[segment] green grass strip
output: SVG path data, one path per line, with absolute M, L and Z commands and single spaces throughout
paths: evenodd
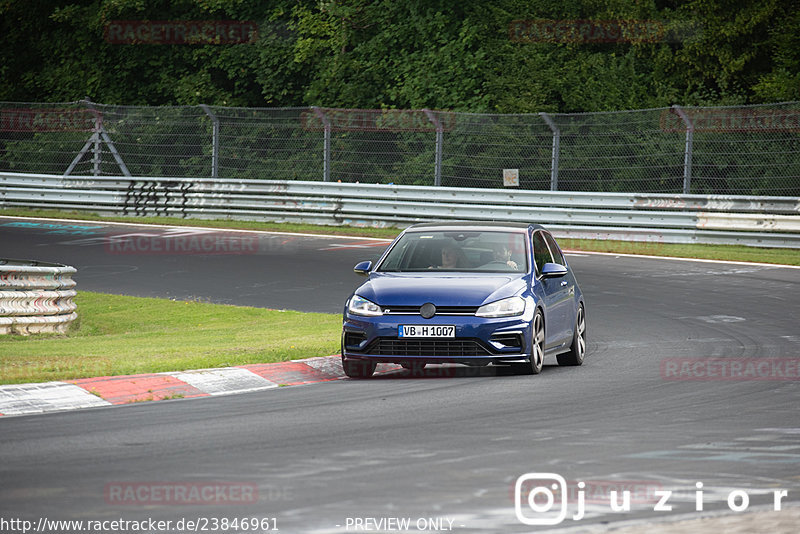
M 599 240 L 573 239 L 566 239 L 562 238 L 557 240 L 562 248 L 570 250 L 658 256 L 745 262 L 766 263 L 789 265 L 800 265 L 800 249 L 771 248 L 767 247 L 752 247 L 739 245 L 679 244 L 672 244 L 648 242 L 603 241 Z
M 0 336 L 0 384 L 39 382 L 111 375 L 121 375 L 220 367 L 283 361 L 338 353 L 341 328 L 341 315 L 335 314 L 307 313 L 163 299 L 122 296 L 79 291 L 77 298 L 79 319 L 67 335 Z

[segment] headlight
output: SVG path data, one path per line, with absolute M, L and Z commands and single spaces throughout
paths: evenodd
M 348 312 L 355 315 L 370 316 L 379 316 L 383 314 L 382 309 L 376 304 L 364 298 L 357 295 L 354 295 L 350 300 L 348 307 Z
M 526 304 L 524 299 L 518 296 L 515 296 L 497 301 L 481 306 L 477 311 L 475 315 L 479 317 L 495 318 L 498 317 L 505 317 L 521 315 L 525 310 Z

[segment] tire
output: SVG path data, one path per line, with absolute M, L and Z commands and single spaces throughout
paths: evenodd
M 544 355 L 545 338 L 544 319 L 541 309 L 537 309 L 533 319 L 531 328 L 532 332 L 531 339 L 531 362 L 517 363 L 512 364 L 512 369 L 516 374 L 529 375 L 537 375 L 542 371 Z
M 557 356 L 557 361 L 560 366 L 579 366 L 583 363 L 586 352 L 586 334 L 585 313 L 583 305 L 579 304 L 573 336 L 572 344 L 569 351 Z
M 360 360 L 349 360 L 342 356 L 342 365 L 345 375 L 351 378 L 368 378 L 372 376 L 376 368 L 377 362 Z

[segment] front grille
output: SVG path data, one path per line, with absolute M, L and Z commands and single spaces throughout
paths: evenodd
M 466 315 L 470 316 L 475 315 L 479 307 L 467 306 L 436 306 L 436 316 L 445 315 Z M 419 315 L 421 306 L 386 306 L 384 312 L 385 314 L 392 315 Z
M 407 340 L 394 338 L 379 338 L 371 343 L 364 352 L 372 355 L 429 357 L 444 358 L 475 357 L 491 355 L 491 353 L 476 340 L 470 339 L 430 340 L 432 339 Z

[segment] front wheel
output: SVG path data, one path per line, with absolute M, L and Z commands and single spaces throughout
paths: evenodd
M 583 305 L 579 304 L 573 336 L 572 344 L 569 351 L 557 356 L 558 363 L 562 366 L 578 366 L 583 364 L 586 351 L 586 333 L 585 314 Z
M 350 360 L 342 356 L 342 365 L 345 375 L 351 378 L 370 378 L 376 369 L 376 362 L 372 361 L 358 360 Z
M 544 319 L 541 310 L 537 309 L 532 324 L 532 341 L 530 362 L 512 364 L 512 369 L 516 374 L 533 375 L 539 374 L 542 370 L 544 355 L 545 338 Z

